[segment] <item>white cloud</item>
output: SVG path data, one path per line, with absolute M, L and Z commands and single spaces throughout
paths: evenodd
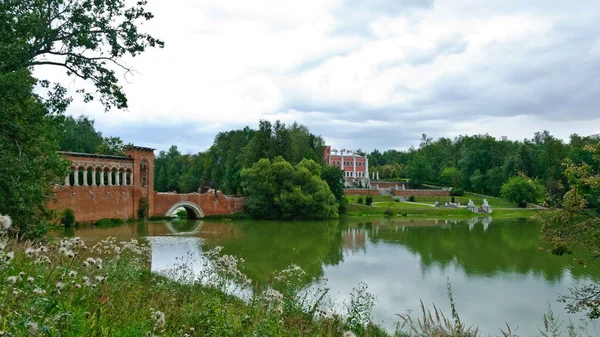
M 144 28 L 166 42 L 165 49 L 150 51 L 126 62 L 139 72 L 124 85 L 129 101 L 129 110 L 104 113 L 99 104 L 73 103 L 70 114 L 87 114 L 96 119 L 99 127 L 116 135 L 132 135 L 127 141 L 164 147 L 167 141 L 181 141 L 195 151 L 205 148 L 216 132 L 247 124 L 254 127 L 261 118 L 301 122 L 330 141 L 368 149 L 404 148 L 417 143 L 422 132 L 435 137 L 461 134 L 486 133 L 522 138 L 545 128 L 562 137 L 572 133 L 599 132 L 589 125 L 597 117 L 596 99 L 600 93 L 600 42 L 596 33 L 600 27 L 600 2 L 587 0 L 574 3 L 560 0 L 506 1 L 469 0 L 431 1 L 412 0 L 401 4 L 384 1 L 325 0 L 293 1 L 181 0 L 168 2 L 153 0 L 149 5 L 156 18 Z M 180 128 L 190 139 L 172 138 L 167 131 Z M 146 126 L 155 131 L 151 133 L 131 133 L 127 128 Z M 65 81 L 55 70 L 37 70 L 50 77 Z M 511 127 L 517 121 L 522 128 Z

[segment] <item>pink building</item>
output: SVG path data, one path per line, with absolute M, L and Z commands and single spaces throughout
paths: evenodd
M 324 152 L 324 160 L 329 165 L 338 167 L 344 172 L 347 186 L 349 183 L 360 184 L 364 187 L 368 187 L 370 183 L 368 165 L 368 157 L 359 154 L 355 151 L 347 150 L 343 150 L 339 151 L 328 146 L 326 146 Z

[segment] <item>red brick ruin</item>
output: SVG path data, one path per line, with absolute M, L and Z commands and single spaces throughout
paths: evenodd
M 63 185 L 56 186 L 54 200 L 49 203 L 49 208 L 61 212 L 68 208 L 73 209 L 77 222 L 94 222 L 104 218 L 137 219 L 141 199 L 146 198 L 148 205 L 148 216 L 172 216 L 178 208 L 183 207 L 191 218 L 202 218 L 209 215 L 222 215 L 241 212 L 245 203 L 245 198 L 224 196 L 220 191 L 210 189 L 205 193 L 178 194 L 174 193 L 160 193 L 154 190 L 154 149 L 134 146 L 126 148 L 125 157 L 94 154 L 67 152 L 60 152 L 72 163 Z

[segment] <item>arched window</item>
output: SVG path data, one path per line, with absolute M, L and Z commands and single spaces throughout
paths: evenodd
M 141 161 L 140 166 L 141 186 L 147 186 L 148 184 L 148 173 L 149 167 L 148 163 L 145 159 Z

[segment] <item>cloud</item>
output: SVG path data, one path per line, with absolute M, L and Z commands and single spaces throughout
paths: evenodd
M 197 151 L 207 148 L 217 132 L 245 125 L 256 126 L 259 119 L 298 121 L 337 146 L 371 149 L 404 148 L 417 144 L 422 132 L 434 137 L 485 133 L 517 139 L 527 137 L 546 127 L 554 134 L 565 137 L 572 133 L 590 134 L 600 132 L 593 122 L 598 119 L 597 98 L 600 94 L 600 2 L 581 0 L 576 4 L 558 0 L 504 1 L 471 0 L 467 3 L 457 0 L 440 1 L 426 0 L 393 1 L 321 0 L 294 1 L 178 0 L 172 2 L 150 1 L 149 6 L 157 18 L 144 28 L 167 42 L 164 50 L 153 50 L 126 62 L 139 72 L 124 85 L 129 98 L 129 110 L 105 112 L 96 104 L 73 103 L 69 113 L 91 115 L 105 134 L 129 137 L 128 141 L 165 149 L 172 143 Z M 54 70 L 44 73 L 71 85 L 72 80 L 67 80 Z M 512 127 L 516 123 L 526 123 L 523 128 Z

